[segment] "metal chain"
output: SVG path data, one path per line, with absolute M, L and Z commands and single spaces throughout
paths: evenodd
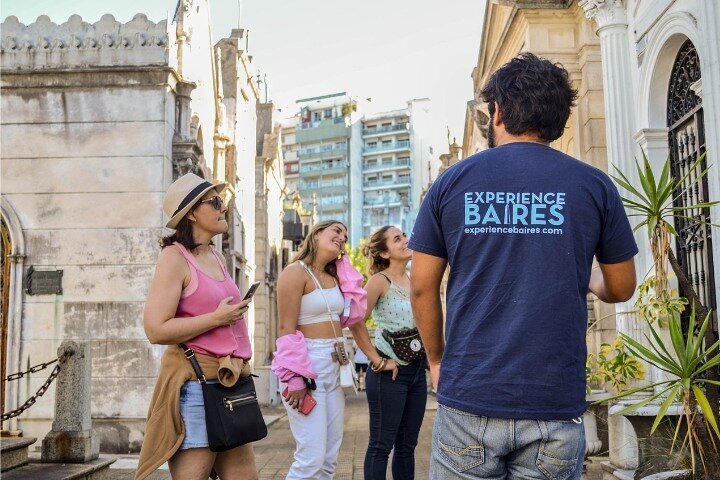
M 26 375 L 32 373 L 36 373 L 59 361 L 60 357 L 56 358 L 56 359 L 36 365 L 32 367 L 28 370 L 24 372 L 20 372 L 8 375 L 5 379 L 5 381 L 13 381 L 22 378 Z
M 45 364 L 41 364 L 30 369 L 29 371 L 20 373 L 13 375 L 20 375 L 19 379 L 25 374 L 41 370 L 51 364 L 57 362 L 57 365 L 53 369 L 48 378 L 35 394 L 30 397 L 25 403 L 16 409 L 6 413 L 3 413 L 0 417 L 0 421 L 6 421 L 19 415 L 36 403 L 37 399 L 43 395 L 48 389 L 51 384 L 59 374 L 61 368 L 69 357 L 74 353 L 70 351 L 66 351 L 58 358 Z M 45 365 L 41 368 L 37 368 L 41 365 Z M 36 368 L 37 370 L 32 370 Z

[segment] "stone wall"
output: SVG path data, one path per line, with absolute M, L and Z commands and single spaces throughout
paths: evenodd
M 106 444 L 107 437 L 100 435 L 102 449 L 125 451 L 138 448 L 161 349 L 149 346 L 142 327 L 142 310 L 149 282 L 153 273 L 163 221 L 161 205 L 163 193 L 172 179 L 171 141 L 174 129 L 173 77 L 165 67 L 150 69 L 63 72 L 48 70 L 43 72 L 3 71 L 1 147 L 4 198 L 17 213 L 27 242 L 25 266 L 40 270 L 63 270 L 63 293 L 59 295 L 25 295 L 18 365 L 7 366 L 11 372 L 52 358 L 63 338 L 90 342 L 93 357 L 92 408 L 94 418 L 116 418 L 127 424 L 127 434 L 123 444 Z M 18 423 L 26 436 L 43 437 L 49 429 L 53 411 L 53 390 L 49 391 Z M 33 375 L 28 383 L 21 383 L 16 401 L 22 401 L 37 390 L 47 376 L 47 371 Z

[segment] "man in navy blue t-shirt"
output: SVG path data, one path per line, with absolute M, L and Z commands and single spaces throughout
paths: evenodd
M 564 68 L 525 52 L 494 73 L 481 93 L 491 113 L 488 137 L 489 149 L 467 158 L 444 172 L 432 185 L 420 209 L 410 241 L 413 256 L 411 277 L 413 310 L 425 347 L 440 405 L 433 433 L 431 479 L 484 478 L 496 479 L 580 478 L 584 454 L 585 368 L 588 289 L 606 303 L 629 300 L 635 288 L 634 256 L 638 251 L 618 191 L 605 173 L 548 146 L 562 135 L 576 95 Z M 450 266 L 444 339 L 439 287 L 448 262 Z

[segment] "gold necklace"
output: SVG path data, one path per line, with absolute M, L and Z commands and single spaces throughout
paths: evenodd
M 322 278 L 323 280 L 325 275 L 329 275 L 326 271 L 318 269 L 313 265 L 311 264 L 309 264 L 310 269 L 318 274 L 322 274 L 321 280 Z M 322 287 L 324 288 L 324 286 L 320 280 L 319 278 L 318 280 Z

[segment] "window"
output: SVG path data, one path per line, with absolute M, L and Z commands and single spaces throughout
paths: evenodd
M 382 126 L 383 127 L 387 127 L 391 126 L 391 122 L 385 122 L 387 123 L 382 123 L 381 127 Z
M 333 109 L 325 109 L 324 112 L 324 118 L 332 118 L 333 111 L 331 110 Z
M 319 121 L 321 120 L 321 116 L 320 112 L 313 112 L 313 121 Z
M 704 110 L 701 98 L 696 95 L 692 88 L 695 83 L 702 79 L 699 56 L 691 41 L 687 40 L 678 51 L 672 70 L 667 95 L 667 123 L 669 130 L 668 136 L 671 159 L 671 172 L 677 183 L 683 181 L 682 189 L 688 192 L 673 199 L 673 206 L 680 207 L 710 201 L 707 177 L 690 188 L 688 184 L 710 163 L 706 158 L 694 173 L 687 168 L 706 150 L 706 144 L 704 124 Z M 714 263 L 710 225 L 718 220 L 710 218 L 710 209 L 694 209 L 689 217 L 679 217 L 675 219 L 677 260 L 698 294 L 700 300 L 716 317 L 717 303 L 715 292 Z M 689 313 L 687 308 L 682 319 L 686 321 Z
M 392 140 L 383 140 L 382 142 L 382 146 L 390 146 L 392 144 Z
M 373 148 L 377 146 L 377 142 L 368 142 L 367 147 L 369 148 Z

